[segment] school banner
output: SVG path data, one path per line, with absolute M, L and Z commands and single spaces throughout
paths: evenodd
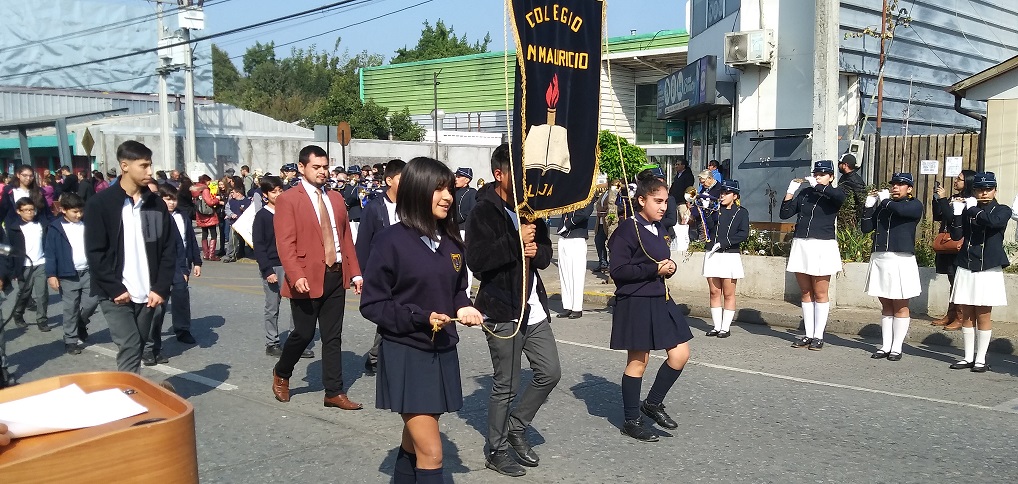
M 519 211 L 531 218 L 545 217 L 582 208 L 591 201 L 597 169 L 597 162 L 603 22 L 605 3 L 600 0 L 507 0 L 512 18 L 517 52 L 517 62 L 513 124 L 513 171 L 521 205 Z

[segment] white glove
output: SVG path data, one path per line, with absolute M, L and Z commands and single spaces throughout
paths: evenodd
M 809 176 L 804 179 L 809 183 L 811 187 L 814 187 L 818 184 L 816 178 L 813 176 Z
M 962 213 L 965 208 L 965 202 L 959 201 L 952 201 L 951 203 L 953 210 L 954 215 L 958 216 L 962 214 Z
M 703 198 L 701 201 L 701 206 L 706 209 L 710 207 L 710 199 L 708 198 Z
M 786 193 L 790 194 L 794 194 L 801 184 L 801 182 L 793 179 L 790 183 L 789 182 L 788 188 Z
M 967 197 L 964 202 L 966 210 L 967 209 L 976 206 L 978 202 L 976 198 L 972 197 Z
M 878 195 L 879 201 L 883 201 L 889 199 L 890 195 L 889 190 L 885 189 L 878 191 Z
M 719 243 L 715 243 L 711 249 L 709 250 L 708 254 L 713 254 L 719 250 L 720 249 L 720 245 Z
M 877 202 L 877 197 L 873 195 L 868 195 L 865 202 L 865 207 L 867 208 L 871 208 L 875 206 Z

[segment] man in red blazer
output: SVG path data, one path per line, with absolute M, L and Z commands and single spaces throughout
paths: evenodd
M 314 337 L 316 323 L 320 326 L 322 345 L 322 375 L 325 392 L 324 406 L 351 410 L 361 409 L 362 405 L 350 400 L 345 393 L 342 372 L 341 337 L 344 315 L 346 290 L 352 285 L 356 294 L 361 294 L 362 280 L 345 204 L 340 194 L 324 188 L 329 168 L 327 154 L 321 147 L 310 145 L 300 150 L 298 166 L 303 176 L 298 183 L 278 197 L 275 208 L 274 224 L 277 248 L 285 275 L 280 285 L 282 296 L 290 299 L 294 328 L 286 340 L 279 360 L 273 370 L 273 395 L 281 402 L 289 401 L 289 379 L 297 362 Z

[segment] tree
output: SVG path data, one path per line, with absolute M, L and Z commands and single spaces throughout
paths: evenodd
M 250 77 L 258 66 L 266 64 L 273 64 L 277 63 L 274 48 L 274 41 L 267 44 L 257 42 L 254 46 L 247 49 L 243 57 L 243 73 Z
M 606 175 L 609 180 L 618 179 L 629 180 L 633 178 L 647 162 L 646 150 L 630 143 L 626 140 L 606 130 L 602 130 L 599 134 L 598 145 L 598 160 L 600 171 Z M 619 157 L 621 147 L 621 159 Z M 623 165 L 625 169 L 623 174 Z
M 404 141 L 421 141 L 425 133 L 425 128 L 411 119 L 409 109 L 405 107 L 402 111 L 394 112 L 389 119 L 389 124 L 390 130 L 394 139 Z
M 490 34 L 486 33 L 483 40 L 470 44 L 465 34 L 457 38 L 452 27 L 447 28 L 440 18 L 433 26 L 426 20 L 417 45 L 413 49 L 401 48 L 396 50 L 396 56 L 390 60 L 390 64 L 395 64 L 488 52 L 488 46 L 491 41 Z
M 213 43 L 212 48 L 213 90 L 217 101 L 233 104 L 237 103 L 233 98 L 241 82 L 241 78 L 240 73 L 226 52 Z

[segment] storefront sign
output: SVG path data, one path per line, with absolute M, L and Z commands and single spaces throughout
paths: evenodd
M 716 95 L 716 68 L 717 60 L 716 56 L 705 56 L 687 65 L 682 69 L 673 73 L 658 81 L 658 95 L 657 102 L 659 119 L 666 119 L 674 117 L 677 113 L 696 106 L 715 103 Z

